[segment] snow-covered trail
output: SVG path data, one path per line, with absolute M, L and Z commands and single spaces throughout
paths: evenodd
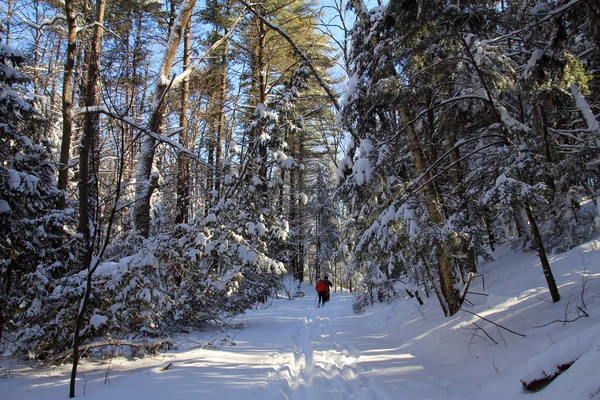
M 341 319 L 350 307 L 351 299 L 348 295 L 334 295 L 334 299 L 322 308 L 315 308 L 313 298 L 298 299 L 292 303 L 298 314 L 305 314 L 293 323 L 277 340 L 283 346 L 271 355 L 270 363 L 274 371 L 271 375 L 265 398 L 272 399 L 298 400 L 303 399 L 363 399 L 384 400 L 392 398 L 389 394 L 379 388 L 358 363 L 360 352 L 349 344 L 339 339 Z
M 365 324 L 374 322 L 373 316 L 367 319 L 352 313 L 353 295 L 334 293 L 331 300 L 325 307 L 317 308 L 313 296 L 292 300 L 278 299 L 265 309 L 251 311 L 237 321 L 245 327 L 237 332 L 221 332 L 214 336 L 217 349 L 195 348 L 191 341 L 207 343 L 207 338 L 190 337 L 177 339 L 182 343 L 179 349 L 156 356 L 134 361 L 122 359 L 99 362 L 84 362 L 80 369 L 76 394 L 91 399 L 135 399 L 154 400 L 174 398 L 180 400 L 201 398 L 222 400 L 246 398 L 273 400 L 367 399 L 372 400 L 405 399 L 424 399 L 449 398 L 444 383 L 425 369 L 418 358 L 405 352 L 398 344 L 398 333 L 381 331 L 381 326 Z M 10 377 L 0 381 L 0 398 L 4 400 L 63 399 L 68 392 L 69 366 L 58 368 L 22 368 L 12 365 Z M 220 341 L 227 333 L 235 345 Z M 169 363 L 169 369 L 161 371 Z
M 600 361 L 600 240 L 593 240 L 569 252 L 550 257 L 563 300 L 555 305 L 548 299 L 546 283 L 536 253 L 520 254 L 507 247 L 496 251 L 497 260 L 480 268 L 486 277 L 486 289 L 479 280 L 470 287 L 481 295 L 470 297 L 467 309 L 526 336 L 508 333 L 470 314 L 460 313 L 445 318 L 433 295 L 421 307 L 412 299 L 376 303 L 359 316 L 352 312 L 353 295 L 336 293 L 325 307 L 316 309 L 316 294 L 311 286 L 303 284 L 309 296 L 292 300 L 278 298 L 238 318 L 227 331 L 181 335 L 173 339 L 178 347 L 163 354 L 134 360 L 121 358 L 102 360 L 83 359 L 77 383 L 77 398 L 122 400 L 236 400 L 240 399 L 289 400 L 367 399 L 376 400 L 533 400 L 600 400 L 600 374 L 597 367 Z M 0 361 L 0 400 L 55 400 L 67 398 L 70 366 L 34 368 L 4 357 Z M 582 357 L 545 389 L 536 394 L 523 391 L 521 380 L 531 373 L 538 374 L 572 356 L 577 348 Z M 552 323 L 577 316 L 576 301 L 583 301 L 583 287 L 589 316 L 567 324 Z M 587 343 L 589 337 L 597 341 L 588 349 L 581 349 L 582 338 Z M 213 343 L 215 348 L 202 346 Z

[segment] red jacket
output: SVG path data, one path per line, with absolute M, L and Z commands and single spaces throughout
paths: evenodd
M 319 292 L 326 292 L 328 291 L 328 287 L 326 283 L 322 280 L 319 280 L 315 287 L 316 291 Z

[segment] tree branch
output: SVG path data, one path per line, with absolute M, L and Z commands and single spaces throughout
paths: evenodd
M 336 97 L 329 86 L 325 82 L 318 72 L 315 66 L 302 50 L 298 46 L 290 36 L 281 28 L 271 22 L 250 4 L 244 0 L 237 0 L 242 4 L 253 14 L 269 27 L 278 33 L 291 45 L 294 50 L 306 63 L 319 84 L 328 96 L 332 104 L 339 112 L 341 108 Z
M 492 321 L 473 312 L 467 310 L 461 309 L 461 311 L 471 314 L 483 320 L 492 324 L 509 332 L 522 337 L 526 337 L 526 335 L 518 333 L 507 328 Z

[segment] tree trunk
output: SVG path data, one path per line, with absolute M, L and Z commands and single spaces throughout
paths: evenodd
M 492 226 L 492 223 L 488 214 L 486 212 L 484 215 L 484 222 L 486 227 L 488 238 L 489 243 L 491 251 L 494 252 L 495 250 L 495 237 Z
M 59 164 L 59 169 L 57 186 L 59 190 L 66 190 L 68 181 L 68 175 L 70 159 L 70 151 L 72 132 L 72 91 L 73 73 L 75 61 L 77 36 L 77 30 L 75 13 L 73 0 L 64 0 L 64 9 L 67 22 L 67 34 L 68 38 L 63 82 L 62 97 L 62 108 L 63 128 Z M 66 201 L 66 192 L 59 202 L 58 207 L 63 209 Z
M 170 87 L 170 78 L 171 70 L 184 29 L 190 19 L 196 0 L 185 0 L 182 5 L 169 36 L 168 45 L 165 51 L 154 90 L 151 112 L 147 129 L 154 133 L 159 133 L 163 125 L 166 106 L 165 100 L 166 94 Z M 157 185 L 157 177 L 151 179 L 152 169 L 156 147 L 156 139 L 148 134 L 144 134 L 142 146 L 139 154 L 135 188 L 135 202 L 133 214 L 134 226 L 138 233 L 144 237 L 148 237 L 150 232 L 150 198 Z
M 229 41 L 228 39 L 223 42 L 223 52 L 221 56 L 220 71 L 219 105 L 219 115 L 217 128 L 216 141 L 215 145 L 216 149 L 215 156 L 215 174 L 219 174 L 221 169 L 221 165 L 223 141 L 225 134 L 226 117 L 225 106 L 227 95 L 227 58 Z M 220 179 L 218 175 L 215 178 L 215 190 L 220 194 Z M 227 31 L 223 34 L 227 36 Z
M 268 101 L 267 94 L 267 78 L 266 41 L 267 28 L 264 22 L 260 19 L 259 24 L 259 39 L 257 61 L 258 59 L 258 74 L 257 78 L 259 83 L 258 87 L 259 93 L 258 102 L 266 106 Z M 262 182 L 260 192 L 261 198 L 261 205 L 266 204 L 267 160 L 267 144 L 259 138 L 256 138 L 259 140 L 258 144 L 259 162 L 258 175 Z
M 84 119 L 84 131 L 81 138 L 79 172 L 79 203 L 80 213 L 78 231 L 83 237 L 84 250 L 82 264 L 90 268 L 94 249 L 93 241 L 90 236 L 90 224 L 91 220 L 97 221 L 97 207 L 93 207 L 92 204 L 97 204 L 97 174 L 99 166 L 99 151 L 98 147 L 100 132 L 98 113 L 86 112 Z M 99 71 L 100 67 L 100 57 L 102 42 L 105 5 L 105 0 L 97 0 L 96 7 L 96 14 L 92 42 L 86 50 L 90 53 L 85 57 L 88 61 L 85 107 L 94 107 L 100 105 L 101 95 Z M 86 291 L 79 310 L 75 324 L 73 361 L 70 384 L 69 397 L 73 398 L 75 394 L 75 387 L 79 357 L 80 334 L 92 284 L 92 277 L 88 270 L 88 278 L 86 284 Z
M 454 315 L 460 308 L 458 292 L 454 287 L 455 276 L 451 261 L 445 243 L 437 243 L 436 253 L 441 292 L 447 306 L 447 311 L 449 316 Z M 409 124 L 410 118 L 410 111 L 405 107 L 400 105 L 399 112 L 401 121 L 406 124 L 406 135 L 410 150 L 414 160 L 417 173 L 424 174 L 427 170 L 427 164 L 420 143 L 413 126 Z M 425 204 L 430 220 L 436 224 L 441 224 L 443 220 L 439 197 L 435 188 L 434 181 L 427 176 L 422 177 L 426 181 L 423 185 L 423 191 L 425 199 Z
M 188 218 L 189 200 L 189 163 L 187 157 L 180 152 L 177 155 L 177 213 L 175 221 L 178 224 L 186 222 Z M 188 148 L 189 144 L 188 131 L 189 127 L 188 120 L 189 98 L 189 78 L 186 77 L 182 83 L 181 96 L 181 104 L 180 125 L 181 129 L 180 136 L 180 143 L 184 148 Z M 190 22 L 188 21 L 185 31 L 184 36 L 183 71 L 187 70 L 190 66 L 190 53 L 191 49 L 190 34 Z
M 546 163 L 553 163 L 553 159 L 552 155 L 548 129 L 545 114 L 542 106 L 535 99 L 532 105 L 532 117 L 538 140 L 538 147 L 537 152 L 544 157 Z M 546 172 L 543 176 L 543 179 L 546 184 L 551 190 L 553 194 L 556 192 L 556 187 L 554 180 L 550 174 Z
M 291 230 L 295 233 L 293 237 L 293 249 L 294 249 L 291 261 L 291 269 L 295 278 L 302 281 L 299 269 L 299 243 L 300 241 L 298 237 L 299 232 L 298 219 L 298 211 L 297 180 L 297 170 L 289 170 L 290 192 L 288 214 L 288 220 L 291 226 Z M 293 151 L 293 147 L 289 150 Z
M 438 299 L 443 312 L 445 316 L 449 316 L 449 311 L 447 303 L 444 296 L 442 292 L 438 287 L 435 280 L 428 263 L 425 257 L 421 255 L 421 258 L 425 272 L 432 285 L 434 291 Z
M 554 303 L 560 301 L 560 296 L 547 256 L 539 229 L 530 205 L 526 203 L 525 209 L 537 247 L 539 257 L 551 296 Z

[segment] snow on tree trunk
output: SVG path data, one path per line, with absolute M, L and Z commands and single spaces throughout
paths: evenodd
M 196 0 L 185 0 L 178 15 L 173 24 L 161 65 L 153 96 L 151 114 L 147 128 L 149 132 L 158 133 L 162 127 L 166 105 L 165 101 L 166 93 L 170 87 L 169 75 L 185 28 L 191 16 Z M 133 216 L 135 227 L 139 234 L 145 237 L 149 237 L 150 227 L 150 199 L 153 191 L 156 187 L 157 178 L 151 178 L 152 168 L 156 146 L 156 139 L 147 133 L 143 139 L 142 147 L 139 153 L 135 187 L 135 200 Z

